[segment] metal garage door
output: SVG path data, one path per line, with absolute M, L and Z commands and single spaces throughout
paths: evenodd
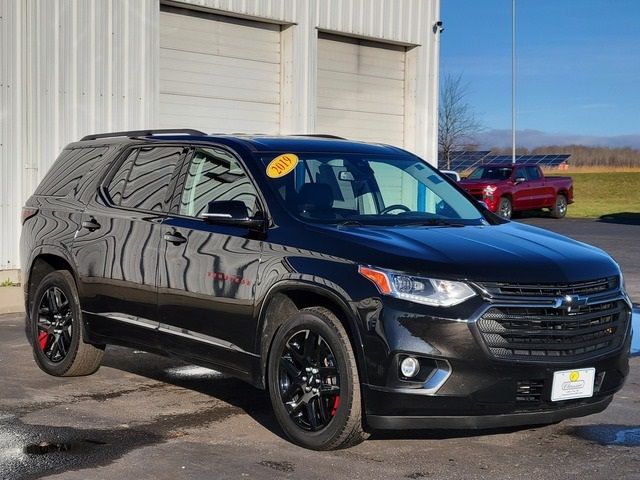
M 321 34 L 319 38 L 318 67 L 318 111 L 316 132 L 335 134 L 354 139 L 387 143 L 402 146 L 404 142 L 404 92 L 405 70 L 405 48 L 326 34 Z
M 280 87 L 280 26 L 164 7 L 160 14 L 160 123 L 162 127 L 186 127 L 197 128 L 209 133 L 218 132 L 277 133 L 279 129 Z

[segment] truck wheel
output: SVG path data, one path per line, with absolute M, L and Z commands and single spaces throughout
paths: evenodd
M 268 380 L 269 392 L 275 415 L 280 425 L 291 441 L 303 447 L 315 450 L 331 450 L 350 447 L 363 441 L 367 436 L 363 429 L 360 385 L 358 372 L 352 347 L 346 332 L 338 318 L 328 309 L 320 307 L 304 308 L 292 315 L 276 333 L 268 360 Z
M 513 213 L 511 200 L 507 197 L 501 197 L 499 203 L 498 212 L 497 212 L 499 216 L 505 219 L 510 219 Z
M 551 214 L 553 218 L 559 219 L 565 217 L 567 212 L 567 200 L 564 194 L 557 194 L 555 204 L 551 210 Z
M 54 376 L 80 376 L 92 374 L 99 369 L 104 350 L 93 345 L 84 342 L 83 337 L 84 330 L 80 305 L 74 278 L 68 271 L 54 271 L 44 277 L 35 291 L 29 322 L 34 357 L 37 364 L 44 372 Z

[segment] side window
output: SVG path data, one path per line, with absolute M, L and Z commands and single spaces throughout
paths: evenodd
M 144 147 L 131 152 L 119 168 L 112 179 L 108 188 L 109 195 L 114 204 L 124 207 L 152 211 L 161 211 L 172 174 L 184 151 L 184 147 Z
M 521 167 L 517 167 L 513 178 L 524 178 L 527 180 L 528 178 L 526 173 L 525 168 Z
M 124 161 L 120 166 L 111 180 L 107 189 L 111 200 L 116 206 L 121 204 L 122 195 L 131 167 L 137 156 L 139 150 L 132 150 Z
M 179 205 L 179 214 L 193 217 L 199 217 L 206 211 L 208 203 L 214 201 L 228 201 L 232 200 L 244 202 L 250 217 L 254 216 L 257 211 L 257 194 L 249 179 L 235 157 L 222 149 L 212 148 L 196 148 L 189 165 L 184 183 L 184 187 Z
M 35 191 L 35 195 L 54 196 L 65 196 L 73 192 L 75 195 L 77 185 L 84 175 L 92 169 L 100 158 L 107 152 L 107 148 L 103 147 L 93 147 L 91 148 L 80 148 L 65 150 L 61 154 Z
M 537 167 L 533 166 L 529 166 L 527 167 L 526 167 L 528 179 L 531 180 L 538 180 L 540 177 L 540 173 Z

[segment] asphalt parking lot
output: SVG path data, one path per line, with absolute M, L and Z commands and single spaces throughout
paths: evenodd
M 0 479 L 36 478 L 77 479 L 152 478 L 156 479 L 255 478 L 365 478 L 369 480 L 393 478 L 513 478 L 539 478 L 640 479 L 640 356 L 631 358 L 631 376 L 610 407 L 604 413 L 543 427 L 475 432 L 413 432 L 374 434 L 368 441 L 352 449 L 334 452 L 311 452 L 292 445 L 281 436 L 265 393 L 219 373 L 150 354 L 122 348 L 108 348 L 101 370 L 91 377 L 62 379 L 47 376 L 36 367 L 24 336 L 22 315 L 0 315 Z M 589 221 L 534 218 L 523 220 L 599 246 L 611 252 L 624 269 L 632 298 L 640 302 L 639 226 L 612 224 Z M 640 315 L 635 315 L 636 332 L 640 329 Z

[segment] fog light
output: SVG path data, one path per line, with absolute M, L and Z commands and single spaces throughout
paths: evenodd
M 401 363 L 400 368 L 401 372 L 404 377 L 413 377 L 417 375 L 420 369 L 420 365 L 417 359 L 413 357 L 406 357 Z

